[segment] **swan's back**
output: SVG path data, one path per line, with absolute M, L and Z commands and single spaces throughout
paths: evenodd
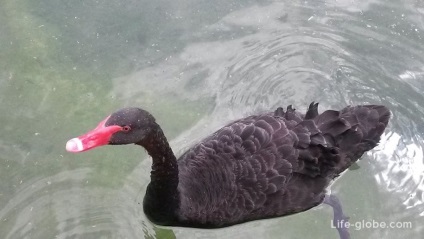
M 285 112 L 281 107 L 272 113 L 251 116 L 228 124 L 189 150 L 178 160 L 180 204 L 177 212 L 178 224 L 201 227 L 221 227 L 251 220 L 280 216 L 304 211 L 321 203 L 328 183 L 346 169 L 367 151 L 376 146 L 390 118 L 390 112 L 386 107 L 374 105 L 347 107 L 340 111 L 328 110 L 318 115 L 317 104 L 312 103 L 305 115 L 298 113 L 290 105 Z

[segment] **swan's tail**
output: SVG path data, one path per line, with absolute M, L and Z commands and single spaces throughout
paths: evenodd
M 307 114 L 305 116 L 305 120 L 310 119 L 314 121 L 321 134 L 311 137 L 311 141 L 319 144 L 323 143 L 327 147 L 335 147 L 339 148 L 343 159 L 338 164 L 336 173 L 340 173 L 346 169 L 363 155 L 367 151 L 375 147 L 378 143 L 388 123 L 390 116 L 390 112 L 387 107 L 379 105 L 370 105 L 348 106 L 340 111 L 328 110 L 319 115 L 317 110 L 318 104 L 312 103 L 309 107 Z
M 298 172 L 314 177 L 319 175 L 324 176 L 337 176 L 355 162 L 367 151 L 375 147 L 378 143 L 388 123 L 390 116 L 390 111 L 385 106 L 371 105 L 349 106 L 339 111 L 333 110 L 328 110 L 319 115 L 318 110 L 318 103 L 311 102 L 307 112 L 305 115 L 298 114 L 290 105 L 285 112 L 280 106 L 274 113 L 276 116 L 283 117 L 288 126 L 292 129 L 298 140 L 296 146 L 299 151 L 299 165 Z

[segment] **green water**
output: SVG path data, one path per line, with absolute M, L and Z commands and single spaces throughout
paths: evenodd
M 167 1 L 103 1 L 1 0 L 0 8 L 0 148 L 0 238 L 338 238 L 337 231 L 330 226 L 332 210 L 324 206 L 294 216 L 253 222 L 218 230 L 205 230 L 156 227 L 144 217 L 141 204 L 149 174 L 150 161 L 144 151 L 134 146 L 104 147 L 82 154 L 68 154 L 64 147 L 67 140 L 90 129 L 111 112 L 125 106 L 138 106 L 149 110 L 162 126 L 176 153 L 180 154 L 194 142 L 231 120 L 256 112 L 291 104 L 303 111 L 311 100 L 320 101 L 322 108 L 341 108 L 348 104 L 375 103 L 388 105 L 394 115 L 379 147 L 364 156 L 357 169 L 349 171 L 330 188 L 342 201 L 346 213 L 352 220 L 407 221 L 412 223 L 412 229 L 350 229 L 352 238 L 421 238 L 423 231 L 423 167 L 424 69 L 424 4 L 419 1 L 233 1 L 199 1 L 189 0 Z

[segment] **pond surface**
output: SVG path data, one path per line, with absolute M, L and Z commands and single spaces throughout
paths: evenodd
M 332 209 L 323 205 L 303 213 L 287 217 L 252 222 L 217 230 L 206 230 L 156 227 L 145 218 L 141 205 L 149 176 L 151 162 L 143 150 L 135 146 L 105 147 L 82 154 L 68 154 L 64 147 L 67 140 L 92 128 L 108 114 L 123 106 L 138 106 L 149 110 L 162 126 L 176 153 L 180 155 L 195 142 L 231 120 L 290 104 L 303 111 L 311 101 L 319 101 L 321 110 L 332 108 L 339 109 L 350 104 L 384 104 L 392 110 L 393 116 L 380 144 L 332 185 L 331 192 L 339 197 L 351 222 L 409 222 L 412 228 L 365 228 L 359 224 L 349 229 L 353 238 L 422 238 L 424 231 L 424 166 L 423 151 L 424 122 L 424 2 L 416 0 L 379 0 L 277 1 L 245 0 L 231 1 L 217 0 L 99 1 L 5 0 L 0 3 L 0 126 L 0 238 L 10 239 L 21 238 L 257 238 L 338 238 L 337 231 L 331 227 Z

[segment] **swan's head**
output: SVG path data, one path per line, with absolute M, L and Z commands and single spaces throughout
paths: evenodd
M 100 122 L 96 128 L 83 135 L 69 140 L 66 144 L 66 151 L 76 153 L 92 149 L 96 147 L 109 144 L 113 145 L 138 143 L 141 142 L 149 136 L 157 125 L 153 116 L 145 110 L 138 108 L 124 108 L 110 115 Z

